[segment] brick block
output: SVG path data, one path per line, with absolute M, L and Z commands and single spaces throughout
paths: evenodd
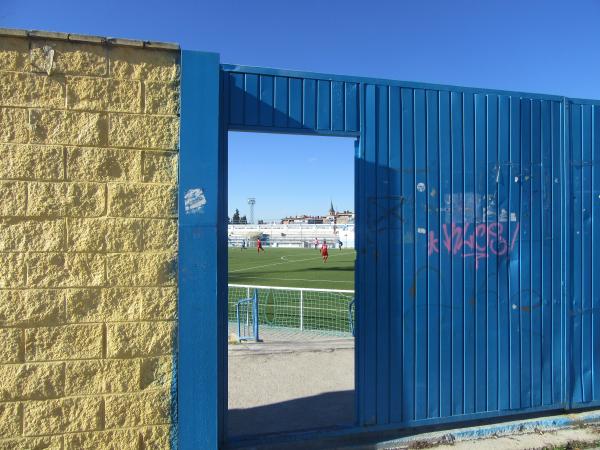
M 64 388 L 65 380 L 63 363 L 38 364 L 0 365 L 0 402 L 19 400 L 38 400 L 59 397 L 64 395 Z
M 159 426 L 149 427 L 141 430 L 140 435 L 143 445 L 144 450 L 161 450 L 169 448 L 171 444 L 171 431 L 170 426 L 164 425 Z
M 0 253 L 0 288 L 9 288 L 24 287 L 26 280 L 26 260 L 24 254 L 12 253 Z
M 145 250 L 177 250 L 177 240 L 178 232 L 176 219 L 149 219 L 144 221 L 143 245 Z
M 157 390 L 155 391 L 147 391 L 134 394 L 116 395 L 106 397 L 105 411 L 106 417 L 106 428 L 129 427 L 144 425 L 154 425 L 170 423 L 170 410 L 171 404 L 169 390 Z
M 70 251 L 90 251 L 95 252 L 99 251 L 120 252 L 142 251 L 143 224 L 142 219 L 110 218 L 87 218 L 85 219 L 69 219 L 68 223 L 69 235 L 68 247 Z
M 13 328 L 8 328 L 4 329 L 0 329 L 0 341 L 3 345 L 0 345 L 0 363 L 6 364 L 22 362 L 23 360 L 23 336 L 22 330 Z
M 66 395 L 81 395 L 115 393 L 120 393 L 138 391 L 140 387 L 140 362 L 137 358 L 132 360 L 99 360 L 77 361 L 66 363 L 65 380 L 65 391 Z
M 27 110 L 18 108 L 0 108 L 0 142 L 4 142 L 27 143 L 29 139 L 29 128 Z
M 54 108 L 61 108 L 65 106 L 64 83 L 63 79 L 34 74 L 7 72 L 0 72 L 0 105 L 7 106 L 37 107 Z
M 177 289 L 174 287 L 168 287 L 164 288 L 140 288 L 140 320 L 175 320 L 177 316 Z
M 8 218 L 4 219 L 0 219 L 0 251 L 60 251 L 65 249 L 65 236 L 66 230 L 65 221 L 61 219 L 51 220 L 42 220 L 18 218 Z
M 0 217 L 13 216 L 21 216 L 25 215 L 26 209 L 27 189 L 27 185 L 25 182 L 13 181 L 0 181 Z
M 171 152 L 144 152 L 142 163 L 142 179 L 144 182 L 163 183 L 167 183 L 176 184 L 178 177 L 178 154 Z
M 28 285 L 34 287 L 88 287 L 99 286 L 105 283 L 105 257 L 103 254 L 81 253 L 33 253 L 28 255 L 27 260 Z
M 116 78 L 122 78 L 169 82 L 178 80 L 179 76 L 179 52 L 173 51 L 140 49 L 128 47 L 111 47 L 109 51 L 110 67 L 110 76 Z
M 127 358 L 141 356 L 152 356 L 169 355 L 173 352 L 175 339 L 175 324 L 172 322 L 140 322 L 138 323 L 116 323 L 107 325 L 107 356 L 113 358 Z
M 174 150 L 178 147 L 179 120 L 177 117 L 122 114 L 112 113 L 110 117 L 109 140 L 109 145 L 113 147 Z
M 9 439 L 0 441 L 0 450 L 13 450 L 17 449 L 22 450 L 63 450 L 63 440 L 62 436 L 43 436 L 45 437 L 23 438 Z
M 31 131 L 31 139 L 32 143 L 62 144 L 88 146 L 102 146 L 106 144 L 107 136 L 107 118 L 105 114 L 89 112 L 45 110 L 31 110 L 29 120 Z
M 28 214 L 31 216 L 61 217 L 65 216 L 72 217 L 97 217 L 104 214 L 106 208 L 105 185 L 97 183 L 50 183 L 30 182 L 28 194 Z
M 175 217 L 177 209 L 177 191 L 175 186 L 159 185 L 147 185 L 137 184 L 133 185 L 123 184 L 110 184 L 108 190 L 108 205 L 109 215 L 120 217 Z
M 131 321 L 138 320 L 140 315 L 141 296 L 143 295 L 143 290 L 124 289 L 97 289 L 71 289 L 66 293 L 67 315 L 68 321 L 77 323 L 90 322 L 121 321 Z
M 2 37 L 0 40 L 0 70 L 11 71 L 24 71 L 28 67 L 29 53 L 29 43 L 27 39 L 19 38 Z
M 63 292 L 58 290 L 30 290 L 0 290 L 0 326 L 31 326 L 54 325 L 64 323 L 65 319 L 65 305 Z
M 141 178 L 141 152 L 94 148 L 69 148 L 67 152 L 67 179 L 75 181 L 97 181 L 101 182 L 110 181 L 139 181 Z
M 67 104 L 68 108 L 80 110 L 108 111 L 119 112 L 141 112 L 141 83 L 138 81 L 120 80 L 101 78 L 73 77 L 68 79 L 67 90 Z
M 100 449 L 105 450 L 138 450 L 142 448 L 146 449 L 146 447 L 141 447 L 139 441 L 140 438 L 137 430 L 112 430 L 108 431 L 71 434 L 65 436 L 65 450 L 96 450 Z M 168 446 L 163 448 L 168 450 Z
M 141 388 L 145 389 L 162 388 L 169 389 L 173 380 L 173 356 L 163 356 L 165 357 L 147 358 L 141 359 Z
M 16 437 L 21 435 L 22 412 L 18 403 L 0 403 L 0 439 Z
M 102 399 L 93 397 L 84 397 L 80 398 L 72 398 L 30 402 L 24 403 L 24 436 L 30 436 L 98 430 L 102 424 Z
M 94 358 L 100 358 L 102 355 L 102 348 L 103 334 L 101 325 L 66 325 L 64 326 L 27 329 L 25 333 L 25 353 L 27 361 L 41 361 L 64 360 Z
M 35 40 L 31 42 L 30 58 L 30 66 L 32 71 L 37 72 L 67 74 L 102 76 L 106 75 L 108 71 L 107 47 L 93 44 L 76 43 L 56 40 L 49 41 Z
M 180 108 L 180 96 L 178 83 L 146 82 L 144 86 L 145 98 L 145 112 L 148 114 L 175 115 L 179 114 Z
M 176 257 L 173 253 L 165 252 L 157 253 L 127 254 L 116 254 L 108 255 L 107 260 L 107 272 L 109 285 L 114 286 L 157 286 L 174 285 L 176 282 Z
M 58 180 L 63 178 L 63 148 L 54 146 L 4 144 L 0 146 L 0 179 L 20 179 L 43 180 Z

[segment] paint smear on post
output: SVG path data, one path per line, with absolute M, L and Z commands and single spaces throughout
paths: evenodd
M 185 194 L 184 198 L 185 214 L 195 214 L 202 213 L 203 209 L 207 202 L 202 188 L 196 188 L 194 189 L 189 189 Z

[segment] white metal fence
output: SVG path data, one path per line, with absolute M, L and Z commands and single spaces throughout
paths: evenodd
M 354 311 L 351 304 L 354 298 L 354 291 L 348 290 L 318 289 L 229 284 L 228 305 L 229 322 L 236 322 L 236 304 L 241 299 L 251 297 L 256 289 L 258 296 L 258 321 L 260 326 L 281 327 L 303 331 L 308 330 L 334 333 L 349 334 L 353 331 Z

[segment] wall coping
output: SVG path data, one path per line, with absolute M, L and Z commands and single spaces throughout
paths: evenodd
M 0 28 L 0 37 L 20 37 L 58 40 L 82 43 L 93 43 L 97 44 L 143 48 L 161 49 L 166 50 L 180 50 L 179 44 L 174 43 L 151 41 L 146 41 L 121 38 L 107 37 L 69 33 L 19 29 L 5 28 Z

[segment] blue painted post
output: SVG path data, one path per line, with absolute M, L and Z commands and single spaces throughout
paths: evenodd
M 257 289 L 254 290 L 253 313 L 253 320 L 254 334 L 256 342 L 260 342 L 259 333 L 259 325 L 258 306 L 259 296 L 258 298 L 258 293 Z
M 224 195 L 221 186 L 223 182 L 219 116 L 220 102 L 220 67 L 218 54 L 182 51 L 180 155 L 179 174 L 179 257 L 178 261 L 179 291 L 178 314 L 179 321 L 178 358 L 178 403 L 179 449 L 217 449 L 222 436 L 225 360 L 225 321 L 220 319 L 223 312 L 223 302 L 218 301 L 224 293 L 225 260 L 217 257 L 223 225 L 221 220 Z

